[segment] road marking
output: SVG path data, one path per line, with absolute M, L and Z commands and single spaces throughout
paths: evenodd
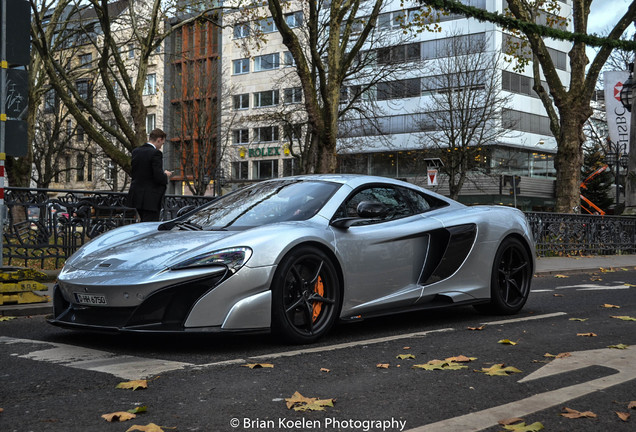
M 579 369 L 590 366 L 599 365 L 615 369 L 620 373 L 579 384 L 539 394 L 514 402 L 411 429 L 405 432 L 461 432 L 480 431 L 497 425 L 500 419 L 515 417 L 524 417 L 600 390 L 636 379 L 636 370 L 633 366 L 636 361 L 636 350 L 632 349 L 623 350 L 600 349 L 587 351 L 572 352 L 570 357 L 555 360 L 519 381 L 521 383 Z
M 552 292 L 555 290 L 551 289 L 541 289 L 543 290 L 539 289 L 541 290 L 531 290 L 531 293 L 537 293 L 548 292 Z
M 170 371 L 183 369 L 194 365 L 187 363 L 123 355 L 117 355 L 113 353 L 65 344 L 4 337 L 0 337 L 0 343 L 9 344 L 23 343 L 54 346 L 51 348 L 40 350 L 17 356 L 21 358 L 42 361 L 79 369 L 108 373 L 120 378 L 133 380 L 146 378 Z
M 489 322 L 482 322 L 481 325 L 497 325 L 527 321 L 534 320 L 551 318 L 566 315 L 568 314 L 565 312 L 558 312 L 554 313 L 533 316 L 523 317 L 506 320 L 495 321 Z
M 579 291 L 593 291 L 612 290 L 623 290 L 630 289 L 630 287 L 628 286 L 609 286 L 607 287 L 597 287 L 583 288 L 576 290 Z

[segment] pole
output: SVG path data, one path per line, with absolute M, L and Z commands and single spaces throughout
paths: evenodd
M 2 18 L 0 34 L 1 41 L 0 52 L 0 144 L 0 166 L 1 176 L 0 185 L 2 193 L 0 200 L 0 267 L 4 266 L 3 244 L 4 240 L 4 214 L 5 210 L 4 199 L 4 194 L 5 162 L 6 156 L 5 152 L 6 124 L 7 117 L 6 112 L 6 104 L 7 90 L 6 88 L 8 63 L 6 59 L 7 55 L 6 41 L 7 39 L 6 27 L 7 21 L 7 13 L 6 0 L 1 0 L 1 12 Z

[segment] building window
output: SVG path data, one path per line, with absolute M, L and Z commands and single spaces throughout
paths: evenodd
M 249 73 L 250 68 L 249 67 L 250 62 L 249 59 L 239 59 L 233 61 L 233 73 L 234 75 L 243 74 Z
M 302 101 L 302 89 L 299 87 L 293 87 L 295 88 L 290 88 L 284 89 L 284 103 L 286 104 L 290 104 L 301 103 Z
M 92 106 L 92 101 L 91 84 L 89 80 L 77 80 L 76 83 L 76 88 L 79 94 L 79 98 L 87 104 Z
M 44 112 L 47 113 L 52 113 L 56 111 L 57 105 L 57 95 L 54 89 L 50 89 L 45 93 L 44 102 Z
M 249 142 L 249 130 L 247 129 L 235 129 L 237 130 L 233 130 L 233 144 L 237 145 L 240 144 L 248 144 Z
M 421 94 L 421 78 L 415 78 L 413 79 L 401 80 L 377 84 L 377 100 L 383 100 L 406 98 L 420 96 Z
M 290 51 L 285 51 L 283 54 L 283 63 L 285 67 L 295 67 L 296 63 L 295 59 Z
M 76 180 L 79 181 L 84 181 L 85 158 L 83 154 L 78 154 L 77 157 L 77 169 Z
M 135 58 L 134 44 L 130 44 L 127 46 L 128 50 L 128 58 L 131 59 Z
M 232 162 L 232 178 L 236 180 L 247 180 L 248 178 L 248 163 L 249 162 L 246 161 L 242 162 Z
M 248 37 L 250 32 L 250 28 L 248 23 L 240 23 L 242 24 L 238 24 L 234 25 L 233 32 L 234 38 L 238 39 L 239 38 L 244 38 Z
M 269 142 L 275 142 L 279 140 L 279 130 L 278 126 L 267 126 L 265 127 L 259 127 L 254 129 L 255 135 L 255 140 L 260 143 Z
M 247 92 L 246 94 L 234 95 L 233 98 L 233 108 L 236 110 L 240 110 L 249 109 L 249 95 Z
M 92 181 L 93 179 L 93 159 L 91 154 L 88 154 L 87 167 L 87 181 Z
M 253 171 L 255 179 L 259 179 L 278 178 L 278 159 L 272 159 L 274 160 L 269 160 L 253 161 Z
M 73 128 L 72 121 L 70 120 L 66 120 L 66 133 L 69 138 L 73 133 Z
M 383 48 L 377 50 L 377 64 L 390 64 L 403 63 L 413 61 L 419 61 L 421 58 L 421 43 L 411 43 L 413 44 L 398 45 L 398 46 Z
M 143 95 L 155 95 L 157 92 L 156 74 L 152 73 L 154 74 L 147 74 L 146 78 L 143 91 Z
M 539 135 L 552 136 L 549 119 L 548 117 L 509 109 L 505 109 L 502 111 L 503 121 L 503 127 L 507 129 L 539 134 Z
M 280 65 L 280 56 L 278 52 L 273 54 L 268 54 L 260 56 L 255 57 L 254 62 L 254 68 L 255 72 L 262 71 L 278 69 Z
M 149 133 L 156 128 L 156 114 L 148 114 L 146 117 L 146 129 L 147 133 Z
M 294 28 L 302 26 L 303 22 L 303 12 L 301 11 L 296 11 L 296 12 L 285 14 L 285 20 L 287 24 L 290 28 Z
M 86 53 L 88 54 L 83 54 L 79 56 L 80 66 L 82 68 L 89 68 L 92 62 L 92 54 L 90 53 Z
M 298 140 L 301 138 L 302 134 L 302 125 L 300 124 L 285 124 L 283 128 L 284 132 L 284 136 L 285 140 L 293 141 L 294 140 Z
M 254 107 L 265 107 L 274 106 L 279 104 L 279 90 L 269 90 L 271 91 L 266 91 L 254 93 Z
M 295 175 L 299 174 L 299 171 L 297 165 L 297 160 L 293 158 L 289 158 L 291 159 L 284 159 L 283 162 L 283 177 L 286 177 Z
M 76 130 L 76 140 L 79 142 L 83 142 L 84 140 L 84 130 L 79 124 Z
M 263 33 L 271 33 L 276 31 L 277 29 L 274 23 L 272 18 L 265 18 L 256 22 L 256 27 Z

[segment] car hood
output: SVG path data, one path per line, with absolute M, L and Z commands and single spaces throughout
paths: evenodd
M 158 231 L 157 229 L 120 239 L 125 232 L 120 232 L 116 239 L 109 236 L 103 238 L 99 237 L 77 253 L 66 263 L 76 269 L 85 270 L 114 271 L 144 271 L 161 269 L 169 267 L 189 258 L 214 249 L 210 246 L 218 241 L 236 234 L 238 232 L 218 231 Z

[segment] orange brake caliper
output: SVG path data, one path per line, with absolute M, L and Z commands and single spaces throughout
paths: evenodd
M 322 302 L 314 302 L 313 305 L 313 313 L 312 318 L 313 322 L 315 322 L 319 316 L 321 312 L 322 306 Z M 324 286 L 322 280 L 323 279 L 319 276 L 315 286 L 314 288 L 314 292 L 320 295 L 321 297 L 324 296 Z

